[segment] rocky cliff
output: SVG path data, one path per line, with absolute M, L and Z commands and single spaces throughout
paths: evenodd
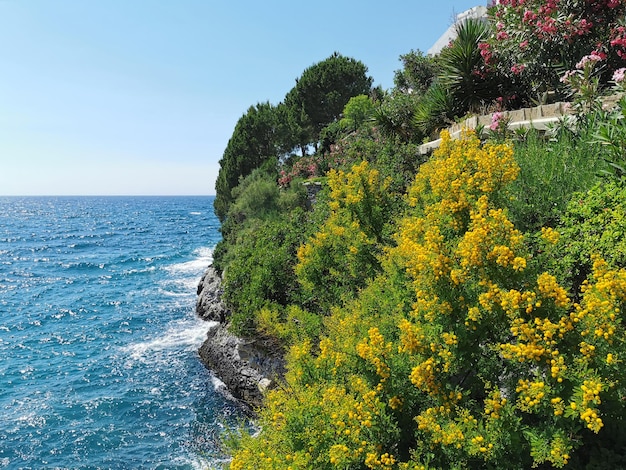
M 199 350 L 201 360 L 225 385 L 229 392 L 236 398 L 253 408 L 262 404 L 264 392 L 275 384 L 276 380 L 284 374 L 284 362 L 283 351 L 273 345 L 271 341 L 258 338 L 242 338 L 232 335 L 228 330 L 229 310 L 221 299 L 221 278 L 214 268 L 209 267 L 199 282 L 196 309 L 197 314 L 205 320 L 219 322 L 207 332 L 207 338 Z

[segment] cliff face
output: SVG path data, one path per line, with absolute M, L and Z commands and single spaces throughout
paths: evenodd
M 262 404 L 264 391 L 271 387 L 284 373 L 284 360 L 282 351 L 272 345 L 269 341 L 256 338 L 240 338 L 231 334 L 228 330 L 229 311 L 221 299 L 221 278 L 213 268 L 209 267 L 198 284 L 198 297 L 196 305 L 196 312 L 202 319 L 220 322 L 207 332 L 207 338 L 200 348 L 199 353 L 202 362 L 222 381 L 233 396 L 251 407 L 257 407 Z

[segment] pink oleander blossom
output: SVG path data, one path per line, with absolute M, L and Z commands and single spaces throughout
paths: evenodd
M 618 84 L 623 82 L 625 77 L 626 72 L 626 68 L 620 68 L 616 70 L 615 70 L 612 77 L 613 81 Z
M 492 116 L 492 121 L 490 125 L 490 129 L 493 131 L 497 131 L 500 126 L 501 121 L 505 115 L 501 112 L 494 112 Z
M 525 23 L 531 23 L 537 18 L 537 14 L 531 10 L 526 10 L 524 13 L 522 20 Z
M 597 53 L 594 52 L 590 54 L 585 56 L 576 64 L 576 68 L 580 70 L 582 70 L 588 63 L 592 63 L 592 64 L 603 60 L 602 56 L 601 56 Z
M 489 44 L 485 42 L 482 42 L 478 44 L 479 51 L 485 63 L 488 64 L 492 61 L 493 55 Z
M 522 73 L 525 68 L 525 65 L 523 64 L 516 64 L 511 67 L 511 72 L 516 75 L 518 75 Z
M 580 72 L 573 70 L 567 70 L 560 79 L 561 84 L 562 83 L 569 84 L 571 77 L 575 75 Z
M 503 40 L 508 39 L 509 36 L 507 32 L 503 31 L 499 31 L 496 35 L 496 39 L 500 41 Z

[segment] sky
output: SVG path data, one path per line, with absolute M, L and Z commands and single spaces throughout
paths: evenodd
M 376 87 L 392 88 L 394 71 L 401 68 L 400 55 L 413 50 L 427 51 L 453 22 L 455 15 L 486 1 L 474 0 L 403 1 L 393 0 L 321 0 L 311 1 L 283 0 L 0 0 L 0 195 L 213 195 L 221 157 L 236 123 L 251 105 L 267 101 L 278 105 L 305 69 L 337 52 L 365 63 Z

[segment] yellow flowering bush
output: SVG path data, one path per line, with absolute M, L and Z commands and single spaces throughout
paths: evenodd
M 593 271 L 579 293 L 570 292 L 557 276 L 540 265 L 536 249 L 558 249 L 564 238 L 553 228 L 544 228 L 540 234 L 522 234 L 509 219 L 506 208 L 496 204 L 519 172 L 509 145 L 482 144 L 471 132 L 454 142 L 444 133 L 441 147 L 421 168 L 406 196 L 406 213 L 395 225 L 394 243 L 378 245 L 379 272 L 342 306 L 335 306 L 325 319 L 320 341 L 306 340 L 291 346 L 285 384 L 267 395 L 267 406 L 261 411 L 259 436 L 244 435 L 234 443 L 231 468 L 375 468 L 388 469 L 509 468 L 526 469 L 534 466 L 584 468 L 596 449 L 609 449 L 621 438 L 626 399 L 626 378 L 619 368 L 626 352 L 626 332 L 622 321 L 626 299 L 626 271 L 612 268 L 599 257 L 593 258 Z M 329 220 L 309 242 L 311 246 L 320 235 L 330 238 L 336 220 L 358 194 L 358 185 L 351 185 L 356 173 L 376 195 L 384 193 L 384 182 L 371 177 L 365 166 L 337 179 Z M 304 271 L 321 262 L 321 247 L 307 248 L 301 248 L 299 275 L 311 280 Z M 374 234 L 362 231 L 369 240 Z
M 397 247 L 388 251 L 397 264 L 403 266 L 413 281 L 415 300 L 410 316 L 399 321 L 401 351 L 413 365 L 410 377 L 412 384 L 428 396 L 431 405 L 415 417 L 418 423 L 417 448 L 432 453 L 433 443 L 438 448 L 441 466 L 477 458 L 493 463 L 506 456 L 509 468 L 549 462 L 557 468 L 567 464 L 574 449 L 590 437 L 584 429 L 597 434 L 603 427 L 601 395 L 613 396 L 609 409 L 619 406 L 625 380 L 615 377 L 616 345 L 623 345 L 624 331 L 619 317 L 626 294 L 622 282 L 626 272 L 611 270 L 599 259 L 595 261 L 593 277 L 584 284 L 580 303 L 575 303 L 556 277 L 532 262 L 533 255 L 526 237 L 511 224 L 504 207 L 496 207 L 497 193 L 516 177 L 517 170 L 511 149 L 505 145 L 481 144 L 470 134 L 460 141 L 451 141 L 444 132 L 442 146 L 430 161 L 423 165 L 407 195 L 413 210 L 399 227 Z M 558 245 L 559 231 L 545 227 L 540 233 L 545 245 Z M 452 446 L 443 432 L 452 426 L 461 427 Z M 456 393 L 463 397 L 451 403 L 450 394 Z M 523 444 L 513 450 L 511 442 Z M 539 449 L 552 449 L 544 456 Z M 494 395 L 502 400 L 494 405 Z
M 297 252 L 298 263 L 296 267 L 297 276 L 306 292 L 319 303 L 323 309 L 335 304 L 346 294 L 354 294 L 380 271 L 380 263 L 377 256 L 385 237 L 384 230 L 389 214 L 389 180 L 382 178 L 378 170 L 370 168 L 366 160 L 346 172 L 332 169 L 328 174 L 328 185 L 330 192 L 329 215 L 321 228 Z

